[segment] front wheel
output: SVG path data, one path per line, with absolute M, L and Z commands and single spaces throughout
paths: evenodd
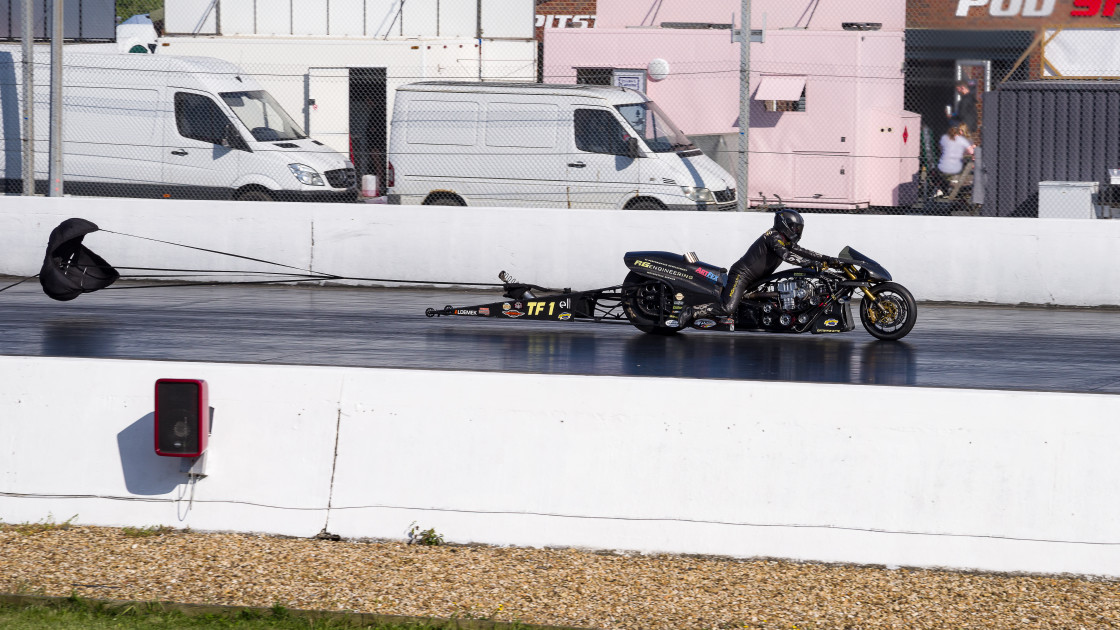
M 881 283 L 870 289 L 875 299 L 865 295 L 860 303 L 860 318 L 865 329 L 876 338 L 886 340 L 898 340 L 910 332 L 916 322 L 917 307 L 914 298 L 906 288 L 896 283 Z
M 274 201 L 274 197 L 267 191 L 260 189 L 250 189 L 239 193 L 236 199 L 240 201 L 258 201 L 269 202 Z
M 643 332 L 658 335 L 675 335 L 680 329 L 661 326 L 660 321 L 672 314 L 672 298 L 668 293 L 668 287 L 661 282 L 644 277 L 634 272 L 629 272 L 625 279 L 622 288 L 622 306 L 630 323 Z

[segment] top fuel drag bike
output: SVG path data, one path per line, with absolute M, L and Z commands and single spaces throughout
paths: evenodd
M 749 288 L 734 314 L 726 317 L 702 317 L 689 322 L 686 328 L 708 330 L 825 334 L 847 332 L 855 329 L 850 302 L 859 292 L 859 314 L 862 325 L 874 338 L 897 341 L 909 333 L 916 322 L 917 306 L 914 297 L 877 262 L 847 246 L 837 256 L 843 262 L 838 269 L 819 265 L 782 270 L 762 279 Z M 684 307 L 718 302 L 728 279 L 726 270 L 700 261 L 692 252 L 684 255 L 658 251 L 627 252 L 623 257 L 629 272 L 621 285 L 585 291 L 546 288 L 518 282 L 503 271 L 499 276 L 503 283 L 505 301 L 466 307 L 427 308 L 426 316 L 458 316 L 560 321 L 586 320 L 599 321 L 626 321 L 645 333 L 667 335 L 682 331 L 680 316 Z

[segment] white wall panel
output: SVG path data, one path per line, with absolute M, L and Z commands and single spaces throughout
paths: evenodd
M 536 55 L 538 48 L 534 45 L 527 45 L 523 42 L 517 41 L 500 41 L 484 40 L 481 45 L 483 74 L 488 80 L 509 81 L 535 81 L 537 73 Z
M 217 22 L 212 0 L 177 0 L 169 3 L 165 6 L 165 32 L 172 34 L 215 34 Z
M 531 39 L 534 35 L 535 16 L 534 11 L 535 4 L 530 0 L 482 0 L 482 37 L 487 38 L 516 38 Z
M 451 0 L 439 0 L 439 37 L 476 37 L 477 29 L 477 3 Z
M 1078 28 L 1067 28 L 1058 32 L 1047 30 L 1045 41 L 1042 70 L 1045 76 L 1051 77 L 1058 76 L 1077 79 L 1094 78 L 1120 78 L 1120 49 L 1117 45 L 1118 32 L 1115 28 L 1088 29 Z
M 401 0 L 365 0 L 366 36 L 374 37 L 397 36 L 400 32 L 400 19 L 398 13 L 401 7 Z
M 224 2 L 221 8 L 221 22 L 220 27 L 223 35 L 229 36 L 236 35 L 251 35 L 256 33 L 256 15 L 257 5 L 262 0 L 250 0 L 252 1 L 234 3 Z
M 437 16 L 441 0 L 407 0 L 404 4 L 403 10 L 396 26 L 392 31 L 392 35 L 398 34 L 403 27 L 403 37 L 434 37 L 437 29 Z
M 328 6 L 335 4 L 317 0 L 291 0 L 292 6 L 292 36 L 326 36 L 328 32 Z
M 293 18 L 291 8 L 291 0 L 256 0 L 256 34 L 265 35 L 291 35 Z
M 1120 502 L 1120 460 L 1112 455 L 1120 436 L 1118 396 L 690 379 L 580 376 L 47 358 L 0 357 L 0 515 L 9 523 L 75 516 L 78 524 L 182 527 L 311 536 L 324 528 L 348 538 L 402 538 L 411 521 L 434 528 L 452 542 L 555 546 L 971 569 L 1120 576 Z M 153 383 L 158 377 L 205 378 L 215 413 L 205 477 L 191 488 L 176 459 L 157 457 L 152 448 Z M 893 413 L 789 414 L 789 400 L 828 400 L 831 407 L 891 409 Z M 693 405 L 690 414 L 666 413 L 666 390 Z M 57 374 L 82 374 L 68 382 L 68 396 L 57 396 Z M 726 399 L 742 401 L 751 412 L 727 413 Z
M 545 286 L 588 288 L 617 285 L 625 274 L 621 256 L 631 250 L 697 251 L 701 259 L 730 266 L 756 237 L 773 224 L 768 213 L 663 212 L 501 208 L 450 209 L 433 206 L 411 206 L 165 201 L 134 199 L 7 197 L 0 207 L 0 273 L 21 276 L 37 273 L 49 231 L 66 217 L 81 217 L 113 229 L 274 260 L 295 265 L 315 264 L 316 270 L 344 276 L 493 283 L 496 272 L 504 268 L 520 279 Z M 849 244 L 882 264 L 920 300 L 1080 306 L 1120 305 L 1120 266 L 1113 264 L 1120 242 L 1120 220 L 1100 220 L 809 214 L 803 245 L 820 252 L 836 253 Z M 131 244 L 128 248 L 106 252 L 108 261 L 131 266 L 204 268 L 208 254 Z M 363 242 L 378 257 L 356 256 L 346 243 Z M 1073 248 L 1077 256 L 1054 257 L 1050 253 Z
M 330 0 L 328 7 L 329 12 L 328 23 L 329 35 L 333 37 L 360 37 L 366 35 L 365 28 L 366 15 L 365 10 L 366 0 Z

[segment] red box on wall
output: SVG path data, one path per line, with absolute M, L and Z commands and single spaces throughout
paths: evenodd
M 204 379 L 157 379 L 155 386 L 155 402 L 154 425 L 155 451 L 157 455 L 175 457 L 199 457 L 207 448 L 211 417 L 208 399 L 208 386 Z

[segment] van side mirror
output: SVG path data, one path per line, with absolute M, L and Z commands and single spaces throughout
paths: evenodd
M 638 140 L 636 137 L 629 137 L 627 140 L 627 156 L 632 159 L 643 157 L 642 153 L 639 147 Z

